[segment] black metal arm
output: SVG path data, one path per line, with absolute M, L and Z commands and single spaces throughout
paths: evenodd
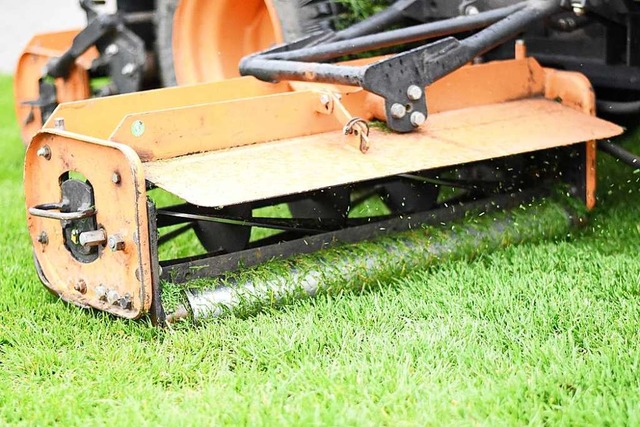
M 331 83 L 358 86 L 385 98 L 388 127 L 398 132 L 411 132 L 427 118 L 427 108 L 423 88 L 456 70 L 480 55 L 514 37 L 531 25 L 562 10 L 560 0 L 530 0 L 516 5 L 468 16 L 444 20 L 393 31 L 305 48 L 304 41 L 280 47 L 244 58 L 240 65 L 241 75 L 252 75 L 264 81 L 294 80 Z M 306 61 L 324 61 L 355 53 L 480 29 L 486 28 L 462 40 L 449 37 L 365 66 L 349 66 Z

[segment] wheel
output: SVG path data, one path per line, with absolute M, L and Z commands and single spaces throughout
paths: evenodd
M 190 0 L 157 0 L 156 27 L 157 31 L 157 49 L 161 79 L 164 86 L 171 86 L 219 80 L 238 76 L 238 65 L 242 57 L 267 48 L 277 43 L 294 40 L 318 30 L 330 27 L 336 12 L 331 0 Z
M 392 213 L 406 214 L 425 211 L 436 205 L 439 192 L 438 187 L 434 184 L 402 178 L 383 184 L 380 194 L 382 199 Z
M 205 249 L 210 253 L 215 253 L 220 252 L 229 253 L 239 251 L 245 248 L 249 242 L 251 234 L 251 227 L 247 226 L 225 224 L 206 221 L 197 221 L 194 226 L 194 230 L 198 239 Z M 212 209 L 207 212 L 203 212 L 213 216 L 217 215 L 241 218 L 251 218 L 252 209 L 250 205 L 246 204 L 222 209 Z

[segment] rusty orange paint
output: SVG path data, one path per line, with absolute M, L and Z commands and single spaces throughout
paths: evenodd
M 44 67 L 50 59 L 61 55 L 71 46 L 72 42 L 78 31 L 66 31 L 37 35 L 32 38 L 22 53 L 17 65 L 14 81 L 14 95 L 16 116 L 21 127 L 23 141 L 26 145 L 43 125 L 39 108 L 25 103 L 39 99 L 39 80 L 42 76 Z M 55 79 L 58 103 L 87 99 L 90 95 L 89 75 L 87 71 L 98 54 L 96 49 L 92 48 L 77 60 L 67 79 Z
M 279 19 L 270 0 L 192 0 L 180 2 L 175 13 L 173 35 L 174 68 L 178 84 L 182 85 L 220 80 L 239 76 L 238 65 L 242 57 L 267 48 L 276 43 L 282 42 L 282 32 Z
M 35 256 L 40 266 L 47 286 L 64 300 L 85 307 L 92 307 L 128 318 L 138 318 L 150 309 L 152 294 L 151 269 L 145 179 L 140 160 L 132 149 L 126 146 L 52 130 L 46 130 L 37 134 L 27 150 L 25 161 L 25 189 L 28 226 L 34 249 Z M 65 247 L 61 223 L 56 220 L 38 217 L 28 213 L 28 208 L 45 203 L 59 202 L 61 197 L 60 176 L 70 171 L 82 173 L 91 184 L 94 190 L 97 223 L 106 230 L 107 235 L 120 235 L 124 240 L 124 250 L 115 252 L 105 247 L 99 249 L 99 259 L 91 263 L 83 263 L 75 259 Z M 101 285 L 106 289 L 116 291 L 121 297 L 128 293 L 132 300 L 132 309 L 125 309 L 102 300 L 95 290 Z M 50 160 L 37 155 L 38 150 L 46 145 L 51 151 Z M 75 289 L 77 283 L 83 283 L 86 288 L 85 294 Z M 41 243 L 37 237 L 46 232 L 47 244 Z M 114 183 L 113 173 L 118 173 L 119 182 Z

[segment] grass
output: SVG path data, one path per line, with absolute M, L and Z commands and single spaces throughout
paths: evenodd
M 206 425 L 229 424 L 260 425 L 449 425 L 580 424 L 636 425 L 640 423 L 639 280 L 638 244 L 640 233 L 639 175 L 605 158 L 600 159 L 599 206 L 586 229 L 565 239 L 509 248 L 468 261 L 447 261 L 427 269 L 412 271 L 405 279 L 391 279 L 369 292 L 323 296 L 245 319 L 227 317 L 193 329 L 157 330 L 147 322 L 130 322 L 63 304 L 44 290 L 34 272 L 26 227 L 21 183 L 23 150 L 12 110 L 10 77 L 0 77 L 0 197 L 3 213 L 0 219 L 2 258 L 0 265 L 0 424 L 47 425 Z

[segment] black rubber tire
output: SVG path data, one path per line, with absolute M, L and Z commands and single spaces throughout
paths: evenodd
M 280 19 L 285 41 L 293 41 L 311 33 L 332 28 L 337 11 L 334 0 L 272 0 Z M 172 45 L 173 33 L 173 22 L 176 9 L 181 0 L 156 0 L 156 46 L 162 86 L 175 86 L 177 83 L 174 66 L 174 58 Z

